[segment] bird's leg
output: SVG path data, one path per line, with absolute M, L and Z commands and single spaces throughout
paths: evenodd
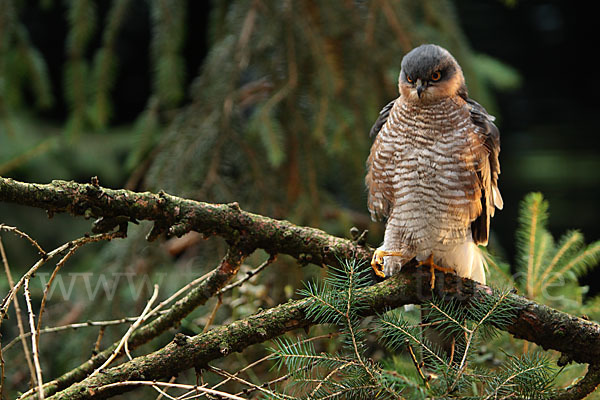
M 400 251 L 389 251 L 377 249 L 374 253 L 371 261 L 371 265 L 376 275 L 382 278 L 385 278 L 384 267 L 384 262 L 383 257 L 388 256 L 404 256 Z
M 433 290 L 435 286 L 435 271 L 436 269 L 445 273 L 450 273 L 455 271 L 449 268 L 442 267 L 434 263 L 433 258 L 433 254 L 429 254 L 431 255 L 426 260 L 418 262 L 418 266 L 422 266 L 425 265 L 430 267 L 430 271 L 431 275 L 430 284 L 431 289 Z

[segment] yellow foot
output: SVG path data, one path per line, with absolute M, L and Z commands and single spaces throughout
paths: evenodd
M 453 269 L 442 267 L 434 263 L 433 258 L 433 254 L 431 254 L 427 259 L 418 263 L 418 266 L 422 266 L 425 265 L 430 267 L 430 271 L 431 275 L 430 284 L 431 289 L 433 290 L 435 286 L 435 270 L 438 270 L 445 273 L 451 273 L 455 272 Z
M 376 275 L 382 278 L 385 278 L 384 267 L 384 262 L 383 257 L 388 256 L 403 256 L 402 252 L 396 251 L 388 251 L 376 249 L 374 253 L 371 261 L 371 265 Z

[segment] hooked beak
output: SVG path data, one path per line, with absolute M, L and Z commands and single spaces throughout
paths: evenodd
M 421 98 L 421 95 L 426 88 L 426 83 L 421 81 L 421 79 L 417 79 L 416 83 L 415 84 L 418 97 Z

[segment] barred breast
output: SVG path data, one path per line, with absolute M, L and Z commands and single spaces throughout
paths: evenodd
M 430 254 L 438 244 L 450 245 L 464 242 L 470 235 L 470 223 L 481 211 L 481 187 L 477 177 L 479 162 L 485 151 L 481 143 L 474 138 L 476 128 L 471 122 L 469 111 L 461 98 L 450 98 L 437 103 L 418 106 L 398 100 L 391 110 L 389 118 L 379 134 L 379 143 L 373 159 L 373 169 L 380 179 L 384 179 L 388 198 L 392 206 L 387 228 L 399 231 L 404 246 L 408 245 L 417 253 Z

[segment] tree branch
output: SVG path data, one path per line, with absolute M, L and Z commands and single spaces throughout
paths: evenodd
M 222 237 L 229 242 L 236 242 L 240 236 L 246 237 L 249 246 L 262 249 L 272 254 L 279 253 L 291 255 L 302 263 L 313 263 L 317 265 L 337 265 L 340 259 L 349 258 L 370 259 L 371 253 L 368 249 L 348 240 L 332 236 L 321 230 L 308 227 L 300 227 L 284 220 L 277 220 L 241 210 L 237 203 L 225 204 L 212 204 L 176 197 L 163 192 L 156 194 L 148 192 L 134 192 L 126 190 L 117 190 L 100 187 L 97 183 L 85 184 L 55 180 L 48 184 L 36 184 L 19 182 L 11 179 L 0 177 L 0 201 L 8 202 L 45 209 L 51 217 L 55 213 L 67 213 L 88 218 L 97 218 L 93 229 L 95 233 L 105 232 L 127 223 L 142 220 L 154 221 L 155 225 L 148 239 L 153 240 L 163 233 L 172 236 L 180 236 L 192 230 L 208 236 L 216 235 Z
M 261 248 L 272 254 L 280 253 L 289 254 L 303 263 L 311 262 L 320 265 L 334 265 L 344 258 L 370 259 L 372 251 L 349 240 L 334 237 L 318 229 L 296 226 L 287 221 L 282 221 L 242 211 L 237 204 L 219 205 L 183 199 L 163 193 L 152 194 L 102 188 L 97 183 L 87 184 L 59 181 L 44 185 L 30 184 L 0 177 L 0 201 L 11 202 L 46 209 L 50 215 L 57 212 L 68 212 L 74 215 L 99 218 L 94 227 L 96 232 L 106 232 L 118 226 L 121 232 L 129 221 L 150 220 L 156 224 L 148 240 L 154 239 L 162 232 L 172 235 L 181 235 L 192 230 L 208 235 L 219 235 L 231 244 L 243 241 L 247 249 Z M 305 317 L 303 309 L 307 299 L 285 304 L 227 325 L 184 340 L 178 340 L 156 352 L 137 358 L 70 386 L 52 398 L 105 398 L 115 390 L 123 391 L 121 386 L 105 390 L 100 387 L 120 380 L 165 378 L 191 367 L 206 365 L 210 361 L 235 351 L 240 351 L 249 345 L 271 339 L 285 332 L 313 324 Z M 514 336 L 536 343 L 546 349 L 553 349 L 563 353 L 567 359 L 582 363 L 595 364 L 600 357 L 600 326 L 595 323 L 558 311 L 511 293 L 510 298 L 517 310 L 517 317 L 503 328 Z M 364 290 L 359 293 L 369 306 L 367 314 L 371 315 L 405 304 L 420 304 L 430 300 L 432 293 L 429 287 L 429 272 L 407 266 L 402 273 Z M 453 275 L 437 272 L 435 292 L 437 296 L 451 296 L 463 301 L 475 301 L 483 293 L 494 295 L 490 288 Z M 598 374 L 592 373 L 585 383 L 593 386 Z
M 275 338 L 289 331 L 310 326 L 314 323 L 306 318 L 304 310 L 311 299 L 303 299 L 287 303 L 192 337 L 179 337 L 162 349 L 129 361 L 75 384 L 55 395 L 50 399 L 100 399 L 110 397 L 130 388 L 126 386 L 112 386 L 106 389 L 101 387 L 125 380 L 151 380 L 166 379 L 184 370 L 206 366 L 211 361 L 242 350 L 251 345 Z M 539 332 L 544 337 L 536 337 L 533 341 L 548 349 L 553 349 L 567 353 L 578 362 L 596 362 L 599 348 L 598 335 L 600 329 L 598 325 L 543 306 L 511 293 L 509 301 L 513 301 L 519 315 L 505 329 L 517 337 L 531 336 L 530 332 Z M 429 271 L 418 268 L 407 268 L 401 273 L 357 293 L 359 300 L 369 305 L 364 315 L 374 315 L 402 305 L 423 303 L 431 300 L 432 293 L 429 288 Z M 482 294 L 496 296 L 490 288 L 456 276 L 439 273 L 435 290 L 437 296 L 445 296 L 465 302 L 476 301 Z M 575 340 L 564 340 L 566 336 Z
M 251 253 L 251 250 L 242 246 L 235 245 L 230 247 L 217 268 L 210 272 L 202 282 L 188 292 L 186 296 L 179 300 L 163 314 L 145 325 L 134 331 L 128 341 L 128 348 L 134 348 L 148 342 L 178 324 L 185 317 L 220 291 L 231 279 L 236 274 L 247 255 Z M 51 395 L 85 378 L 108 359 L 118 346 L 118 341 L 90 358 L 79 366 L 64 374 L 58 378 L 44 384 L 43 389 L 46 396 Z M 34 392 L 30 391 L 24 395 L 34 396 Z
M 589 364 L 587 373 L 581 380 L 557 394 L 554 400 L 576 400 L 583 399 L 595 390 L 600 383 L 600 364 Z

